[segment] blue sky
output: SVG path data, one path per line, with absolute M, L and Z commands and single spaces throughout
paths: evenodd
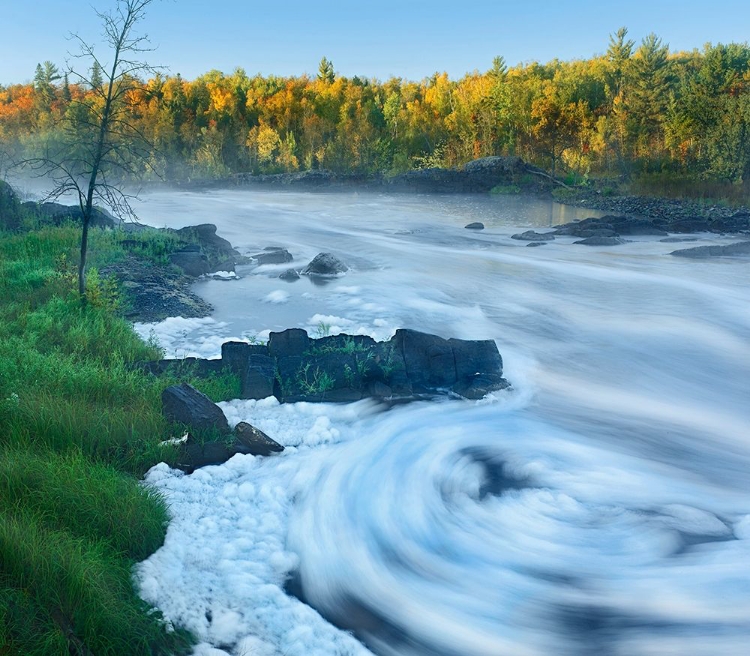
M 750 39 L 750 0 L 681 1 L 633 0 L 611 3 L 584 0 L 495 0 L 446 1 L 442 0 L 384 0 L 363 2 L 336 0 L 213 0 L 160 0 L 151 7 L 143 26 L 157 48 L 148 61 L 168 66 L 170 71 L 191 78 L 214 68 L 230 73 L 238 65 L 250 73 L 289 75 L 315 72 L 322 55 L 332 60 L 338 73 L 386 79 L 392 75 L 417 80 L 438 71 L 446 71 L 455 78 L 473 70 L 488 70 L 495 55 L 503 55 L 509 64 L 538 60 L 586 58 L 606 50 L 609 34 L 624 24 L 637 41 L 653 30 L 675 51 L 702 47 L 705 42 L 744 42 Z M 101 30 L 92 6 L 102 9 L 112 7 L 115 0 L 0 0 L 0 84 L 31 80 L 37 62 L 49 59 L 62 67 L 72 44 L 65 37 L 75 31 L 87 40 L 96 41 Z

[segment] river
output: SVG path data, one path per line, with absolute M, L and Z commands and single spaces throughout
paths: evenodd
M 137 209 L 144 224 L 174 227 L 210 222 L 242 252 L 250 254 L 270 245 L 288 247 L 300 268 L 320 251 L 332 251 L 352 268 L 346 275 L 319 286 L 306 278 L 288 284 L 276 276 L 290 265 L 238 268 L 239 280 L 201 280 L 194 288 L 217 308 L 210 319 L 172 319 L 137 329 L 160 340 L 169 357 L 216 357 L 225 339 L 263 340 L 270 331 L 303 326 L 314 336 L 342 331 L 387 339 L 399 326 L 463 339 L 495 339 L 513 388 L 481 401 L 422 402 L 387 409 L 369 401 L 346 405 L 235 401 L 221 404 L 231 423 L 248 420 L 288 448 L 271 459 L 242 456 L 187 476 L 158 464 L 146 480 L 166 495 L 173 515 L 164 547 L 135 570 L 141 594 L 170 620 L 197 633 L 199 655 L 295 656 L 360 654 L 449 656 L 745 654 L 750 635 L 750 260 L 729 258 L 695 261 L 669 256 L 679 245 L 644 236 L 613 248 L 574 245 L 570 236 L 533 249 L 509 236 L 595 214 L 521 197 L 434 196 L 229 190 L 203 193 L 163 192 L 145 194 Z M 705 234 L 694 245 L 729 242 L 732 238 Z M 463 229 L 471 221 L 484 221 L 484 232 Z

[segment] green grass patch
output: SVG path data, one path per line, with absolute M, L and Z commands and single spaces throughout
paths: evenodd
M 160 461 L 174 462 L 175 449 L 160 447 L 161 440 L 178 435 L 161 415 L 161 391 L 171 381 L 158 379 L 133 367 L 135 362 L 161 358 L 159 350 L 141 341 L 127 322 L 117 316 L 118 296 L 116 286 L 95 270 L 133 254 L 160 263 L 177 242 L 163 235 L 151 243 L 145 231 L 123 245 L 124 235 L 115 231 L 92 230 L 88 304 L 83 308 L 76 294 L 75 267 L 80 229 L 67 225 L 22 233 L 0 233 L 0 517 L 0 654 L 178 654 L 186 652 L 191 639 L 183 632 L 170 630 L 134 592 L 131 575 L 133 563 L 146 557 L 163 543 L 168 513 L 163 499 L 138 481 L 146 470 Z M 217 400 L 238 396 L 239 380 L 222 374 L 206 381 L 190 381 Z

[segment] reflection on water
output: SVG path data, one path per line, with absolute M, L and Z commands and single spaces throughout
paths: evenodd
M 277 244 L 289 248 L 300 266 L 321 250 L 334 252 L 353 267 L 347 275 L 319 288 L 305 278 L 289 285 L 276 277 L 287 265 L 244 270 L 239 281 L 204 281 L 196 288 L 216 306 L 218 323 L 199 326 L 238 336 L 295 326 L 370 333 L 382 338 L 402 326 L 463 338 L 495 338 L 515 390 L 479 404 L 458 401 L 398 407 L 386 412 L 372 406 L 278 406 L 241 401 L 225 406 L 231 421 L 248 420 L 292 447 L 282 457 L 240 461 L 193 480 L 159 471 L 151 480 L 171 497 L 175 514 L 167 544 L 147 566 L 148 598 L 214 645 L 239 654 L 240 635 L 261 636 L 277 654 L 357 653 L 343 637 L 331 637 L 283 593 L 287 581 L 329 620 L 352 631 L 378 654 L 739 654 L 745 651 L 750 628 L 750 412 L 747 384 L 750 367 L 750 298 L 748 260 L 686 261 L 668 256 L 673 247 L 648 236 L 613 249 L 576 246 L 573 238 L 560 238 L 542 248 L 527 248 L 509 235 L 529 227 L 540 229 L 592 213 L 525 198 L 434 197 L 235 192 L 148 196 L 140 214 L 159 226 L 209 221 L 242 250 Z M 185 329 L 173 342 L 206 354 L 219 345 Z M 236 615 L 223 638 L 202 619 L 207 608 Z M 222 561 L 185 557 L 186 545 L 221 544 Z M 487 229 L 475 234 L 462 226 L 479 219 Z M 190 597 L 187 605 L 165 591 L 176 588 Z M 166 565 L 181 558 L 180 572 Z

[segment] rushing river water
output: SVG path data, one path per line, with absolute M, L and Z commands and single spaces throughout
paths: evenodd
M 185 476 L 160 464 L 147 478 L 169 498 L 173 515 L 165 546 L 136 569 L 142 595 L 174 622 L 193 630 L 202 641 L 196 653 L 299 656 L 343 654 L 464 655 L 740 655 L 750 643 L 750 267 L 747 259 L 686 260 L 668 255 L 680 245 L 645 236 L 615 248 L 582 247 L 566 236 L 536 249 L 509 237 L 525 228 L 539 229 L 592 214 L 529 199 L 285 193 L 237 191 L 208 192 L 147 194 L 138 212 L 146 224 L 176 227 L 209 221 L 243 253 L 269 246 L 288 247 L 300 268 L 319 251 L 332 251 L 353 268 L 344 276 L 319 287 L 306 278 L 288 284 L 275 277 L 289 265 L 239 269 L 240 280 L 198 282 L 195 289 L 217 307 L 211 320 L 173 320 L 137 328 L 158 337 L 171 357 L 192 354 L 215 357 L 226 338 L 262 339 L 268 331 L 300 326 L 311 332 L 360 332 L 385 340 L 400 326 L 451 337 L 495 339 L 514 389 L 481 401 L 420 402 L 387 410 L 374 403 L 278 405 L 273 399 L 222 403 L 231 424 L 246 419 L 288 447 L 282 455 L 269 458 L 246 456 Z M 732 239 L 700 234 L 700 243 L 726 243 Z M 488 226 L 480 233 L 463 229 L 471 220 Z

